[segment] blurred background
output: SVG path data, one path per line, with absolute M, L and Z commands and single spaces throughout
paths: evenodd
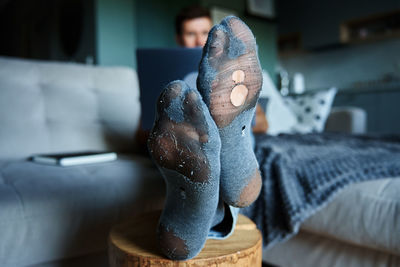
M 179 10 L 191 4 L 199 4 L 210 8 L 214 23 L 218 23 L 220 19 L 226 15 L 233 14 L 243 19 L 254 32 L 259 48 L 259 55 L 262 68 L 266 70 L 282 95 L 302 94 L 332 87 L 339 88 L 332 106 L 356 106 L 366 110 L 368 115 L 367 132 L 374 133 L 400 133 L 400 124 L 398 120 L 400 113 L 400 13 L 400 0 L 366 1 L 358 0 L 318 1 L 282 0 L 278 1 L 268 0 L 130 0 L 0 0 L 0 55 L 22 58 L 75 62 L 98 65 L 122 65 L 136 68 L 136 49 L 151 47 L 176 47 L 174 27 L 174 19 Z

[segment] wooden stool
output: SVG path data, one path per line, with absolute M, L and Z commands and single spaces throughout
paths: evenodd
M 109 259 L 111 267 L 161 266 L 187 267 L 192 266 L 216 266 L 223 267 L 227 266 L 254 267 L 260 267 L 262 264 L 262 240 L 261 235 L 255 224 L 248 218 L 239 214 L 238 221 L 234 232 L 228 239 L 222 240 L 207 240 L 204 248 L 195 258 L 185 261 L 172 261 L 163 256 L 158 248 L 156 237 L 156 231 L 158 220 L 160 216 L 160 211 L 144 214 L 124 223 L 114 226 L 111 231 L 109 238 Z

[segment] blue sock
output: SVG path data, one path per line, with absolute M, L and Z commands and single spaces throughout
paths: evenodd
M 209 34 L 207 42 L 203 50 L 203 56 L 199 68 L 199 75 L 197 81 L 197 87 L 209 109 L 212 116 L 219 130 L 221 141 L 221 172 L 220 185 L 222 199 L 230 205 L 237 207 L 244 207 L 249 205 L 257 198 L 261 188 L 261 178 L 258 168 L 258 164 L 254 154 L 251 142 L 251 121 L 254 113 L 262 83 L 262 77 L 260 64 L 258 58 L 255 40 L 251 31 L 240 19 L 231 16 L 224 19 L 220 24 L 213 27 Z
M 212 226 L 221 222 L 223 214 L 216 214 L 219 200 L 220 152 L 221 145 L 218 130 L 201 96 L 197 90 L 191 89 L 182 81 L 174 81 L 168 85 L 158 99 L 157 108 L 157 117 L 148 141 L 148 146 L 150 153 L 163 175 L 167 185 L 167 191 L 166 202 L 158 226 L 158 237 L 160 248 L 167 257 L 174 260 L 185 260 L 196 256 L 202 249 Z

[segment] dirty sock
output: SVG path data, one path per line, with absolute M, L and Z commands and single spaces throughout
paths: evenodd
M 261 188 L 261 177 L 258 169 L 258 165 L 251 144 L 251 122 L 255 109 L 262 83 L 262 75 L 254 36 L 248 27 L 238 18 L 231 16 L 226 18 L 219 24 L 213 27 L 209 34 L 207 42 L 203 50 L 203 54 L 199 69 L 199 75 L 197 81 L 197 87 L 203 97 L 218 128 L 221 139 L 221 171 L 220 188 L 223 200 L 230 205 L 237 207 L 244 207 L 249 205 L 257 198 Z
M 160 218 L 157 232 L 160 248 L 167 257 L 174 260 L 185 260 L 196 256 L 204 246 L 210 228 L 222 219 L 215 215 L 219 201 L 220 149 L 221 144 L 217 128 L 201 96 L 197 90 L 191 89 L 182 81 L 174 81 L 167 86 L 158 99 L 156 120 L 148 140 L 148 147 L 151 155 L 162 173 L 167 185 L 167 191 L 166 202 Z

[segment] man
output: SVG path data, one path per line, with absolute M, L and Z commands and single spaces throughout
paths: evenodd
M 189 48 L 202 47 L 205 45 L 209 32 L 212 26 L 212 22 L 209 10 L 200 6 L 190 6 L 181 10 L 177 16 L 175 21 L 176 39 L 177 43 L 181 46 Z
M 212 22 L 210 12 L 209 10 L 203 7 L 197 5 L 193 5 L 182 9 L 176 17 L 175 21 L 176 41 L 178 45 L 188 48 L 203 47 L 207 40 L 209 32 L 213 25 Z M 137 141 L 140 146 L 140 151 L 146 151 L 143 153 L 147 153 L 146 143 L 149 136 L 149 132 L 147 131 L 139 130 L 136 137 Z M 195 82 L 198 75 L 195 75 L 191 86 L 195 88 Z
M 192 5 L 182 9 L 176 17 L 175 21 L 176 41 L 180 46 L 188 48 L 203 47 L 207 40 L 209 32 L 213 25 L 209 9 L 196 5 Z M 267 131 L 268 127 L 267 119 L 266 119 L 264 111 L 259 104 L 258 106 L 257 104 L 255 116 L 252 129 L 254 133 L 264 133 Z

